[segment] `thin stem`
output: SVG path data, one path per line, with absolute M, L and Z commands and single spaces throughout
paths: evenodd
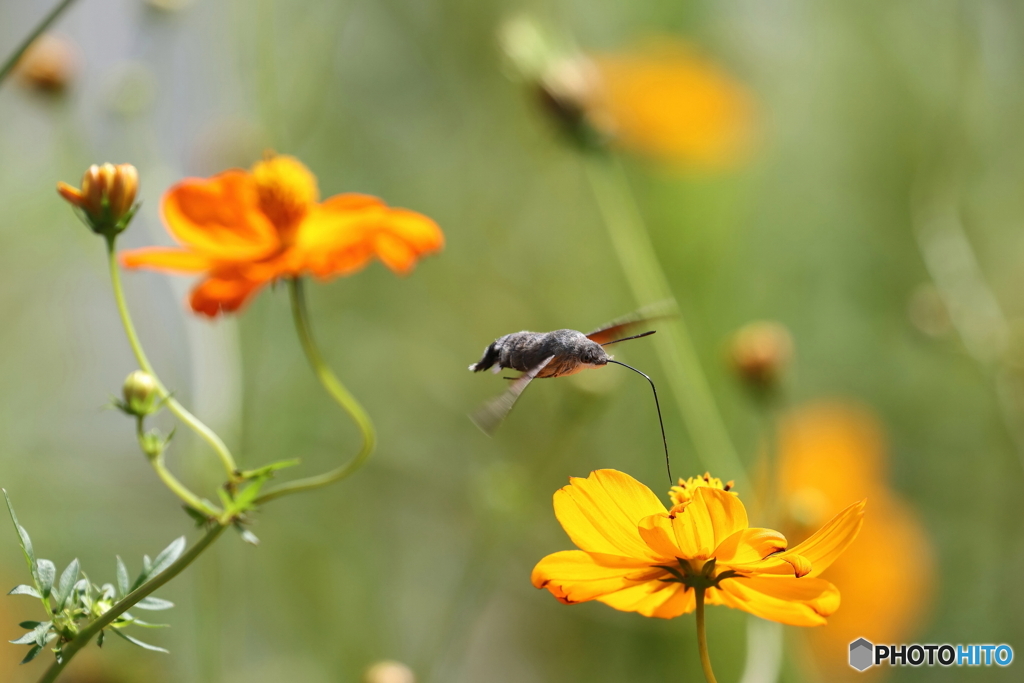
M 211 446 L 220 459 L 230 480 L 237 481 L 238 469 L 233 457 L 226 445 L 217 434 L 197 418 L 176 400 L 158 378 L 143 349 L 128 310 L 116 258 L 115 239 L 109 238 L 107 244 L 109 271 L 116 303 L 127 338 L 140 368 L 154 377 L 160 395 L 171 412 Z
M 156 456 L 147 455 L 156 473 L 163 483 L 189 507 L 215 518 L 220 517 L 222 513 L 214 509 L 195 494 L 177 479 L 165 466 L 164 450 L 162 447 Z M 137 419 L 137 437 L 141 446 L 146 453 L 143 441 L 145 436 L 143 423 L 143 419 L 140 415 Z
M 354 457 L 343 465 L 322 474 L 293 481 L 271 489 L 256 499 L 255 504 L 261 504 L 282 496 L 325 486 L 343 479 L 355 472 L 362 466 L 373 451 L 376 444 L 376 433 L 371 419 L 357 400 L 344 386 L 326 363 L 313 337 L 301 278 L 295 278 L 289 281 L 289 288 L 294 322 L 299 339 L 306 356 L 316 376 L 326 391 L 356 424 L 360 432 L 362 441 L 360 448 Z
M 53 683 L 79 650 L 86 646 L 95 636 L 130 608 L 174 578 L 190 565 L 202 552 L 214 542 L 227 527 L 219 524 L 206 531 L 208 532 L 184 554 L 166 569 L 123 598 L 108 611 L 89 624 L 72 640 L 62 650 L 61 660 L 53 662 L 37 683 Z
M 655 335 L 655 346 L 680 409 L 685 424 L 704 467 L 713 472 L 726 474 L 740 486 L 747 484 L 745 470 L 731 441 L 715 402 L 695 348 L 681 314 L 677 314 L 661 323 L 666 334 Z M 633 294 L 641 305 L 675 299 L 650 239 L 621 164 L 615 157 L 592 154 L 585 159 L 587 175 L 616 252 Z
M 712 668 L 707 644 L 705 618 L 705 589 L 701 587 L 694 588 L 696 595 L 696 617 L 699 653 L 703 672 L 706 679 L 707 683 L 717 683 Z
M 23 41 L 7 59 L 0 68 L 0 83 L 2 83 L 14 68 L 22 56 L 35 40 L 52 25 L 57 18 L 75 1 L 73 0 L 62 0 Z

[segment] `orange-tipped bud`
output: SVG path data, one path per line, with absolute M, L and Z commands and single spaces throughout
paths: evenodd
M 748 324 L 737 332 L 733 338 L 730 351 L 732 365 L 738 376 L 751 387 L 761 390 L 774 388 L 793 353 L 793 342 L 789 331 L 780 323 L 768 321 L 761 321 Z
M 82 177 L 81 190 L 62 182 L 57 183 L 57 191 L 68 202 L 82 211 L 87 223 L 94 232 L 107 236 L 113 236 L 124 230 L 134 213 L 134 205 L 139 183 L 139 176 L 136 168 L 130 164 L 115 164 L 106 163 L 101 166 L 91 165 Z

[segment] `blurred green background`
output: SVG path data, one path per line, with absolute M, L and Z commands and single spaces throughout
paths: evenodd
M 253 528 L 263 545 L 253 549 L 231 534 L 159 595 L 177 602 L 169 630 L 144 634 L 173 654 L 146 654 L 118 640 L 70 667 L 69 681 L 356 682 L 369 663 L 386 658 L 405 661 L 423 683 L 700 680 L 692 619 L 650 620 L 595 604 L 566 607 L 529 585 L 529 570 L 544 554 L 571 546 L 551 513 L 551 494 L 571 476 L 615 466 L 663 492 L 660 440 L 645 383 L 616 368 L 533 386 L 493 441 L 477 431 L 465 414 L 502 387 L 501 380 L 464 369 L 495 336 L 522 329 L 592 328 L 635 308 L 576 155 L 506 75 L 494 31 L 513 12 L 534 10 L 593 50 L 616 50 L 649 33 L 680 36 L 702 47 L 751 88 L 759 103 L 761 142 L 749 166 L 726 174 L 678 174 L 627 158 L 628 174 L 738 450 L 749 463 L 758 449 L 759 419 L 722 359 L 729 334 L 751 319 L 776 318 L 792 331 L 798 353 L 786 387 L 791 405 L 819 397 L 849 397 L 878 411 L 890 437 L 891 484 L 917 511 L 934 546 L 938 584 L 926 619 L 908 642 L 1020 643 L 1024 635 L 1024 452 L 1021 448 L 1024 296 L 1024 7 L 1008 0 L 898 0 L 824 4 L 805 0 L 487 2 L 198 0 L 172 12 L 134 0 L 80 0 L 55 27 L 78 46 L 80 71 L 62 96 L 35 93 L 9 80 L 0 91 L 0 477 L 41 554 L 63 566 L 76 556 L 96 581 L 112 581 L 116 553 L 134 570 L 191 524 L 139 455 L 128 418 L 104 406 L 133 365 L 105 279 L 102 247 L 53 191 L 58 179 L 75 183 L 90 163 L 131 162 L 141 171 L 143 207 L 122 246 L 167 243 L 156 213 L 161 192 L 181 177 L 252 164 L 266 147 L 298 156 L 318 175 L 322 195 L 361 191 L 432 216 L 446 232 L 447 249 L 402 280 L 380 266 L 309 290 L 316 333 L 330 361 L 377 422 L 381 447 L 364 471 L 333 488 L 268 505 Z M 246 466 L 301 456 L 306 474 L 325 468 L 356 445 L 356 432 L 316 384 L 298 347 L 283 289 L 262 293 L 240 317 L 208 323 L 186 311 L 187 278 L 128 273 L 129 302 L 150 357 L 175 395 L 222 433 Z M 709 612 L 711 649 L 721 681 L 738 681 L 743 664 L 745 614 L 719 607 Z M 169 456 L 172 468 L 209 493 L 217 463 L 192 436 L 180 430 Z M 7 53 L 52 4 L 37 0 L 0 5 L 0 52 Z M 899 669 L 891 681 L 1020 680 L 1019 662 L 1006 669 Z M 701 472 L 668 390 L 662 398 L 677 473 Z M 27 578 L 12 528 L 0 524 L 0 575 L 11 587 Z M 0 601 L 0 633 L 12 640 L 39 606 L 25 597 Z M 18 670 L 23 648 L 9 645 L 0 654 L 3 681 L 36 680 L 44 659 Z M 652 345 L 638 340 L 616 356 L 661 377 Z M 934 276 L 955 326 L 927 317 Z

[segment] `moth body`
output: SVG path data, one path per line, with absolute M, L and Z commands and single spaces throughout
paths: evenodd
M 535 377 L 541 378 L 566 376 L 587 368 L 605 366 L 611 358 L 598 343 L 588 338 L 584 333 L 568 328 L 545 333 L 523 331 L 505 335 L 494 341 L 486 348 L 480 361 L 468 367 L 471 371 L 478 372 L 492 368 L 497 372 L 504 368 L 525 372 L 535 369 L 549 359 Z

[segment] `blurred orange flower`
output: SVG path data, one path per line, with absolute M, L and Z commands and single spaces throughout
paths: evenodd
M 207 179 L 189 178 L 172 187 L 163 197 L 161 210 L 164 223 L 181 248 L 150 247 L 121 253 L 124 267 L 153 269 L 181 273 L 201 273 L 206 276 L 192 292 L 189 300 L 193 311 L 209 316 L 237 311 L 264 285 L 276 279 L 311 274 L 321 278 L 352 274 L 375 257 L 400 275 L 411 271 L 419 257 L 441 249 L 444 239 L 439 227 L 427 216 L 405 209 L 391 208 L 375 197 L 358 194 L 337 194 L 320 203 L 316 177 L 297 158 L 271 155 L 248 170 L 232 169 Z
M 843 403 L 822 403 L 806 406 L 789 415 L 780 425 L 779 477 L 785 531 L 796 539 L 807 535 L 851 498 L 871 497 L 872 512 L 849 552 L 830 567 L 827 577 L 842 588 L 846 607 L 823 627 L 808 636 L 822 678 L 829 681 L 862 680 L 865 675 L 882 676 L 877 666 L 864 673 L 855 672 L 847 664 L 848 644 L 860 636 L 881 643 L 908 642 L 927 605 L 932 592 L 934 573 L 930 544 L 916 513 L 886 484 L 886 453 L 882 428 L 869 410 Z
M 753 98 L 744 86 L 713 62 L 699 55 L 688 46 L 673 41 L 639 51 L 591 55 L 591 60 L 596 69 L 596 87 L 590 89 L 586 106 L 593 125 L 611 136 L 614 142 L 622 147 L 666 161 L 691 167 L 717 169 L 733 166 L 744 159 L 751 148 L 755 112 Z
M 81 58 L 77 46 L 69 39 L 58 34 L 44 33 L 33 42 L 18 61 L 16 69 L 22 83 L 40 91 L 56 93 L 64 90 L 74 78 L 79 70 Z
M 850 505 L 799 546 L 786 551 L 787 541 L 778 531 L 749 527 L 745 508 L 729 485 L 707 475 L 682 482 L 671 491 L 673 507 L 667 510 L 651 490 L 630 476 L 615 470 L 597 470 L 586 479 L 574 478 L 554 495 L 555 515 L 579 550 L 557 552 L 542 559 L 532 571 L 533 586 L 547 589 L 564 604 L 597 600 L 619 610 L 638 612 L 645 616 L 672 618 L 695 609 L 695 587 L 706 587 L 706 602 L 741 609 L 766 619 L 799 626 L 820 626 L 839 606 L 840 597 L 835 585 L 817 577 L 853 542 L 861 526 L 865 501 Z

